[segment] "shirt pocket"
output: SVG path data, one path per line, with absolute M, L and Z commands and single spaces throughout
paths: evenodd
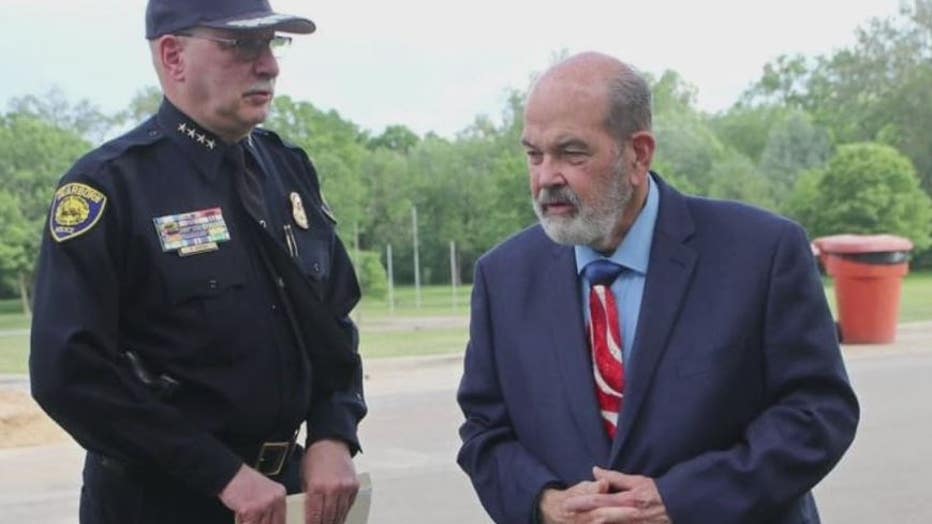
M 166 297 L 169 314 L 167 329 L 173 332 L 167 336 L 173 339 L 173 355 L 175 359 L 209 363 L 230 363 L 236 351 L 239 330 L 249 323 L 247 306 L 250 302 L 245 293 L 247 278 L 246 268 L 231 246 L 221 245 L 219 251 L 171 259 L 163 266 Z
M 328 226 L 319 223 L 312 225 L 313 229 L 305 230 L 298 228 L 294 229 L 294 236 L 297 249 L 297 262 L 303 273 L 312 280 L 317 282 L 326 281 L 330 277 L 333 244 L 335 235 L 332 229 Z

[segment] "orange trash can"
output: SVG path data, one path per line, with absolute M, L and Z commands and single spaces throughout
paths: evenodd
M 908 256 L 913 247 L 912 242 L 906 238 L 889 235 L 835 235 L 815 239 L 814 244 L 818 249 L 827 274 L 835 280 L 836 303 L 842 341 L 847 344 L 881 344 L 894 342 L 898 322 L 902 283 L 902 279 L 908 272 Z

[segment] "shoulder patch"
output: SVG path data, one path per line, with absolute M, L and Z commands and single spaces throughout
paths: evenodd
M 56 191 L 50 213 L 49 228 L 53 239 L 60 242 L 74 238 L 90 230 L 99 220 L 103 214 L 107 199 L 103 193 L 87 185 L 79 183 L 67 183 Z

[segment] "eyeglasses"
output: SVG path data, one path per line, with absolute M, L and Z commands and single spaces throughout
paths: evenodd
M 210 36 L 209 35 L 186 33 L 177 33 L 177 36 L 182 36 L 212 41 L 221 44 L 222 47 L 233 51 L 237 60 L 245 62 L 251 62 L 256 60 L 264 53 L 266 49 L 270 49 L 274 57 L 281 58 L 289 47 L 292 41 L 291 37 L 276 35 L 270 37 L 258 38 L 241 38 L 235 39 Z

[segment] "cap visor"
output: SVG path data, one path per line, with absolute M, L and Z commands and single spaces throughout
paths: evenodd
M 207 27 L 237 31 L 246 31 L 268 29 L 273 29 L 281 32 L 299 34 L 310 34 L 316 30 L 315 24 L 309 19 L 296 16 L 276 13 L 259 13 L 255 14 L 239 16 L 234 19 L 219 20 L 200 24 Z

